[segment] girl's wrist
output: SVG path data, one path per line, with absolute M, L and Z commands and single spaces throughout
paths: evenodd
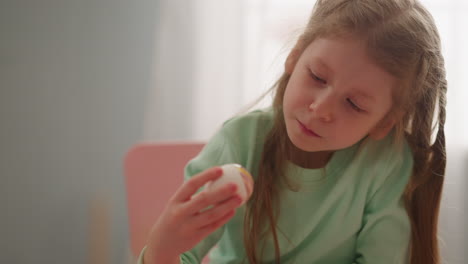
M 158 254 L 155 252 L 153 252 L 147 248 L 143 254 L 143 264 L 155 264 L 159 263 L 176 264 L 180 264 L 180 256 L 169 256 L 162 254 L 163 255 Z

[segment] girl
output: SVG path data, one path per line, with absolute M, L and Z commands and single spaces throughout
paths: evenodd
M 446 161 L 444 131 L 446 96 L 445 72 L 438 33 L 431 16 L 417 0 L 318 0 L 306 28 L 285 62 L 285 71 L 275 86 L 275 97 L 271 108 L 253 112 L 228 120 L 198 156 L 186 166 L 186 181 L 174 195 L 151 231 L 147 245 L 140 256 L 140 264 L 198 263 L 213 246 L 218 244 L 210 256 L 213 263 L 383 263 L 438 264 L 437 221 Z M 227 186 L 217 191 L 194 194 L 206 183 L 220 176 L 219 164 L 239 163 L 248 169 L 255 177 L 254 193 L 246 206 L 237 207 L 241 202 L 235 193 L 235 186 Z M 437 133 L 433 142 L 433 121 L 437 121 Z

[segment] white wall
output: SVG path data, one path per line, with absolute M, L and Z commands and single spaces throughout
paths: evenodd
M 0 2 L 0 177 L 0 263 L 88 263 L 88 212 L 89 202 L 100 193 L 107 195 L 111 205 L 111 263 L 124 263 L 127 245 L 127 223 L 124 187 L 121 164 L 125 151 L 143 136 L 144 103 L 153 79 L 153 55 L 158 1 L 144 0 L 125 1 L 121 0 L 85 0 L 75 1 L 45 0 L 41 1 L 5 0 Z

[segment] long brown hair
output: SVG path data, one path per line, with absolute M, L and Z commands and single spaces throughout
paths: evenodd
M 301 54 L 312 41 L 321 37 L 339 37 L 352 36 L 361 38 L 367 42 L 368 54 L 378 65 L 393 75 L 400 81 L 393 94 L 393 105 L 391 113 L 396 119 L 393 135 L 397 138 L 405 137 L 411 148 L 414 160 L 413 172 L 404 194 L 407 210 L 411 223 L 410 264 L 439 264 L 440 260 L 437 236 L 438 217 L 446 163 L 444 128 L 447 85 L 439 35 L 432 17 L 426 9 L 416 0 L 317 0 L 309 21 L 294 49 Z M 265 141 L 256 183 L 252 197 L 247 206 L 244 230 L 244 242 L 249 263 L 256 264 L 261 262 L 263 240 L 268 234 L 272 236 L 274 241 L 276 263 L 280 263 L 280 252 L 276 222 L 279 214 L 278 205 L 280 193 L 279 184 L 285 173 L 285 154 L 293 147 L 287 136 L 282 112 L 283 96 L 290 77 L 285 71 L 275 86 L 275 95 L 273 103 L 274 115 L 274 124 Z M 436 130 L 435 140 L 431 140 Z

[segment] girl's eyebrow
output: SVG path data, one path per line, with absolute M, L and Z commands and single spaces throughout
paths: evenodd
M 316 56 L 311 57 L 311 61 L 312 61 L 315 63 L 327 73 L 333 74 L 333 72 L 332 68 L 327 65 L 323 59 L 319 56 L 315 55 Z M 353 88 L 351 92 L 372 102 L 376 102 L 376 98 L 361 89 L 357 88 Z
M 311 61 L 315 62 L 316 63 L 323 69 L 327 72 L 332 73 L 333 73 L 332 69 L 323 61 L 323 59 L 318 56 L 313 56 Z
M 352 92 L 353 93 L 361 97 L 363 97 L 370 101 L 376 102 L 376 101 L 375 97 L 367 93 L 366 92 L 359 89 L 353 89 Z

